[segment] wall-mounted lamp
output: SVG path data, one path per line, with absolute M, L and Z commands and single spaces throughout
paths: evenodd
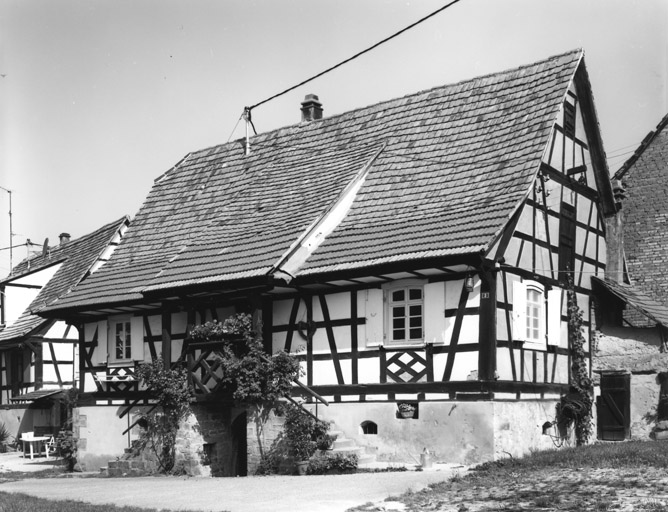
M 467 292 L 471 293 L 473 291 L 474 285 L 474 278 L 472 274 L 467 274 L 464 285 Z

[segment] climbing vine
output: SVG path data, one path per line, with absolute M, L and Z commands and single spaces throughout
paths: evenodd
M 241 403 L 259 405 L 272 402 L 291 394 L 293 379 L 300 375 L 299 360 L 283 350 L 271 356 L 266 353 L 260 336 L 253 328 L 252 316 L 246 314 L 236 314 L 221 322 L 213 321 L 194 327 L 191 333 L 192 340 L 198 342 L 223 341 L 222 347 L 217 349 L 214 356 L 220 364 L 222 391 L 231 394 L 234 400 Z
M 146 431 L 141 443 L 145 446 L 150 445 L 158 459 L 158 463 L 163 471 L 169 473 L 174 468 L 176 439 L 180 423 L 190 413 L 190 403 L 194 400 L 192 389 L 188 386 L 187 373 L 186 369 L 182 367 L 166 368 L 163 359 L 159 357 L 152 362 L 139 365 L 138 375 L 144 385 L 152 391 L 160 407 L 149 414 L 145 415 L 141 424 Z
M 576 442 L 578 446 L 586 444 L 592 435 L 593 425 L 592 421 L 593 391 L 593 383 L 589 375 L 589 371 L 585 349 L 586 340 L 583 334 L 583 326 L 584 322 L 582 311 L 577 303 L 577 298 L 572 277 L 569 274 L 567 284 L 567 307 L 569 344 L 571 348 L 571 391 L 562 398 L 558 408 L 558 421 L 559 425 L 574 423 Z

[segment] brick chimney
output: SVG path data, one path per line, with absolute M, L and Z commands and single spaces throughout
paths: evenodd
M 59 235 L 60 245 L 62 246 L 70 242 L 71 235 L 68 233 L 62 233 Z
M 313 94 L 307 94 L 304 100 L 301 105 L 302 122 L 307 122 L 322 119 L 322 115 L 323 111 L 322 106 L 317 95 Z

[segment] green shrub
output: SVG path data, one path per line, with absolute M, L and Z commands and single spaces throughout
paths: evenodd
M 59 455 L 63 460 L 67 470 L 71 472 L 74 468 L 77 461 L 77 441 L 71 430 L 61 430 L 55 440 Z
M 319 445 L 323 445 L 323 440 L 329 430 L 330 424 L 316 419 L 299 406 L 289 404 L 284 407 L 285 416 L 284 429 L 287 444 L 291 453 L 297 461 L 306 461 L 314 454 Z
M 7 442 L 11 436 L 10 432 L 9 431 L 4 423 L 0 423 L 0 445 L 3 444 L 7 443 Z
M 356 472 L 358 465 L 358 457 L 356 454 L 336 453 L 334 454 L 327 453 L 313 456 L 309 461 L 309 465 L 307 469 L 307 474 L 345 473 Z

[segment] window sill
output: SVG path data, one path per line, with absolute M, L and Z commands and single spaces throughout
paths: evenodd
M 547 349 L 547 344 L 545 343 L 530 341 L 525 341 L 519 340 L 523 343 L 522 348 L 525 349 L 541 351 L 546 351 Z
M 111 360 L 107 361 L 107 367 L 113 368 L 122 367 L 130 367 L 130 366 L 134 367 L 135 363 L 133 359 L 128 359 L 126 360 Z
M 427 344 L 425 341 L 419 340 L 421 341 L 409 342 L 388 342 L 384 344 L 380 345 L 388 349 L 403 348 L 425 348 Z

